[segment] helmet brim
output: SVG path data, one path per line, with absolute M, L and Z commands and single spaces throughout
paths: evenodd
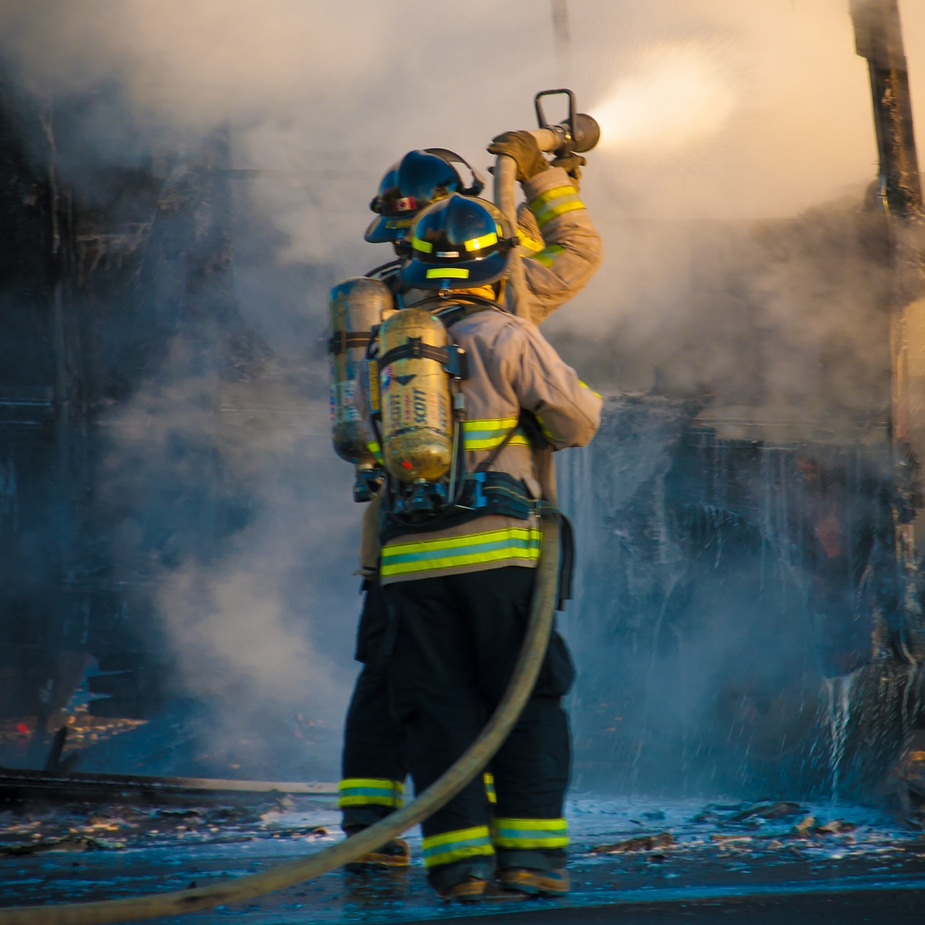
M 428 289 L 464 289 L 473 288 L 495 282 L 503 276 L 508 266 L 508 257 L 500 252 L 482 259 L 456 263 L 451 266 L 442 266 L 436 263 L 427 263 L 417 260 L 412 260 L 405 264 L 400 273 L 401 282 L 409 288 Z
M 399 218 L 380 215 L 371 222 L 364 235 L 364 240 L 369 243 L 394 243 L 409 233 L 414 221 L 414 215 L 407 218 Z

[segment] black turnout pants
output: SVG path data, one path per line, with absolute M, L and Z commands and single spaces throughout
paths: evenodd
M 398 625 L 390 668 L 394 712 L 407 734 L 408 761 L 417 793 L 431 785 L 473 742 L 505 692 L 524 638 L 536 570 L 522 567 L 505 567 L 457 575 L 399 582 L 384 588 L 389 608 Z M 569 725 L 560 700 L 572 683 L 574 672 L 564 640 L 554 631 L 536 687 L 518 723 L 492 762 L 497 802 L 493 812 L 497 824 L 487 851 L 480 849 L 477 831 L 490 825 L 489 806 L 480 776 L 423 824 L 425 859 L 431 881 L 439 889 L 473 876 L 490 877 L 494 866 L 548 869 L 563 866 L 564 847 L 536 847 L 537 839 L 508 840 L 506 848 L 498 837 L 498 826 L 528 820 L 542 829 L 544 820 L 561 820 L 570 767 Z
M 396 809 L 397 800 L 389 805 L 389 797 L 376 796 L 375 787 L 363 787 L 361 782 L 379 781 L 378 786 L 387 792 L 386 781 L 401 786 L 407 775 L 403 730 L 390 712 L 387 666 L 389 622 L 381 588 L 377 582 L 368 582 L 358 629 L 356 659 L 365 664 L 356 683 L 346 717 L 342 763 L 342 776 L 345 785 L 358 784 L 353 789 L 373 794 L 365 801 L 359 796 L 347 800 L 341 799 L 344 830 L 356 830 L 373 824 Z

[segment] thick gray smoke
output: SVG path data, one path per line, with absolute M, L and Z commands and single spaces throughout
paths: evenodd
M 454 148 L 485 170 L 487 141 L 503 129 L 533 126 L 532 94 L 558 82 L 550 5 L 532 0 L 454 4 L 245 0 L 6 0 L 0 4 L 0 41 L 8 62 L 31 91 L 52 97 L 116 85 L 119 107 L 97 108 L 78 130 L 81 144 L 61 168 L 78 188 L 94 164 L 133 163 L 143 150 L 192 152 L 219 126 L 230 130 L 233 166 L 273 172 L 236 183 L 239 241 L 234 285 L 241 316 L 276 356 L 260 397 L 241 401 L 273 411 L 252 425 L 227 394 L 202 396 L 215 387 L 179 341 L 152 383 L 114 417 L 110 501 L 125 505 L 137 533 L 116 538 L 126 560 L 146 545 L 141 534 L 183 499 L 174 479 L 199 485 L 214 474 L 195 459 L 198 435 L 217 432 L 228 469 L 249 490 L 253 506 L 230 548 L 210 552 L 189 543 L 151 569 L 164 626 L 188 691 L 211 702 L 226 729 L 261 702 L 336 724 L 346 702 L 357 599 L 353 570 L 359 511 L 349 500 L 350 470 L 328 451 L 323 418 L 324 358 L 315 341 L 323 333 L 326 289 L 335 279 L 360 273 L 391 256 L 361 241 L 369 201 L 385 168 L 409 148 L 438 145 Z M 606 264 L 585 292 L 548 324 L 548 333 L 590 380 L 611 388 L 711 391 L 730 403 L 818 404 L 817 416 L 866 413 L 884 375 L 883 354 L 867 334 L 883 282 L 865 242 L 864 189 L 874 174 L 876 157 L 865 62 L 855 55 L 846 0 L 657 0 L 570 0 L 569 84 L 603 126 L 603 144 L 589 158 L 582 193 L 604 237 Z M 906 0 L 902 5 L 914 100 L 925 100 L 925 9 Z

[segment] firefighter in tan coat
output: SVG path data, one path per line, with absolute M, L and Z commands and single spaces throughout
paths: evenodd
M 602 243 L 579 195 L 578 180 L 584 159 L 574 155 L 548 163 L 529 132 L 511 132 L 496 138 L 488 151 L 514 157 L 526 202 L 520 208 L 518 218 L 518 247 L 512 259 L 523 260 L 530 317 L 538 324 L 581 290 L 599 266 L 602 258 Z M 355 833 L 402 805 L 406 764 L 403 737 L 389 712 L 385 669 L 381 651 L 388 624 L 377 583 L 380 557 L 378 534 L 380 511 L 377 497 L 367 508 L 364 517 L 361 561 L 368 588 L 358 634 L 357 658 L 364 663 L 347 715 L 340 803 L 345 831 Z M 401 239 L 420 206 L 433 199 L 440 182 L 453 189 L 453 180 L 444 178 L 439 168 L 419 158 L 380 190 L 380 214 L 368 231 L 367 240 L 381 241 Z M 363 859 L 368 864 L 402 866 L 408 862 L 407 846 L 400 839 Z M 493 798 L 491 775 L 485 775 L 489 796 Z
M 422 792 L 465 752 L 496 707 L 511 676 L 525 632 L 542 537 L 536 506 L 542 504 L 536 459 L 541 444 L 555 450 L 588 444 L 599 426 L 601 401 L 558 356 L 533 324 L 503 309 L 505 278 L 516 242 L 499 210 L 484 200 L 454 195 L 427 208 L 412 227 L 412 258 L 401 270 L 402 282 L 414 289 L 439 289 L 442 299 L 428 299 L 418 316 L 438 318 L 468 359 L 468 370 L 460 385 L 464 417 L 457 422 L 453 446 L 461 453 L 445 490 L 447 502 L 430 513 L 425 503 L 439 487 L 401 477 L 402 468 L 418 464 L 405 459 L 409 422 L 418 418 L 408 399 L 412 388 L 427 402 L 412 370 L 395 365 L 412 348 L 390 348 L 380 359 L 382 452 L 388 477 L 382 496 L 380 581 L 395 626 L 389 671 L 393 713 L 403 727 L 416 792 Z M 425 861 L 431 883 L 446 899 L 477 900 L 496 871 L 502 888 L 525 893 L 562 893 L 569 889 L 563 853 L 569 837 L 562 810 L 569 774 L 569 734 L 561 700 L 574 676 L 564 641 L 554 632 L 539 679 L 522 717 L 492 762 L 496 794 L 493 819 L 481 781 L 475 781 L 423 824 Z

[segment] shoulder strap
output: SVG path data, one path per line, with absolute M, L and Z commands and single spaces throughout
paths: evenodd
M 384 276 L 389 276 L 394 275 L 401 267 L 402 259 L 394 259 L 376 267 L 363 275 L 367 278 L 380 278 Z

